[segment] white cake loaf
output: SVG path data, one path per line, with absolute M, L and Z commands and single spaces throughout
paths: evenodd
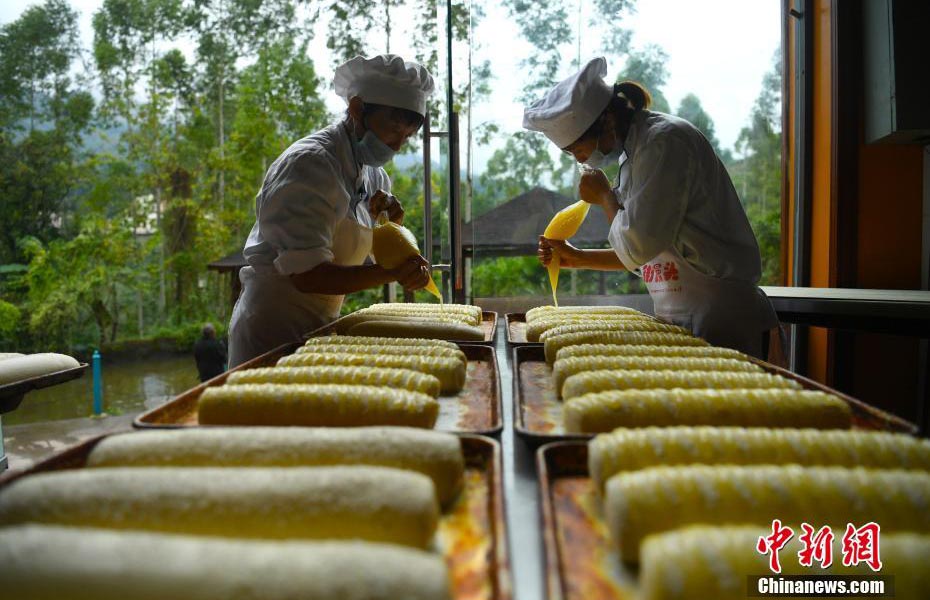
M 447 569 L 440 555 L 394 545 L 355 541 L 296 542 L 237 540 L 143 532 L 29 525 L 0 529 L 0 597 L 21 600 L 217 600 L 334 600 L 451 600 Z

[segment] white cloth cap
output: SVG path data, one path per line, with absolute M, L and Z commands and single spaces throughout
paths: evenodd
M 612 88 L 604 81 L 607 71 L 606 58 L 598 57 L 587 63 L 579 72 L 560 82 L 542 98 L 524 109 L 523 127 L 528 130 L 541 132 L 560 148 L 564 148 L 577 140 L 595 121 L 607 106 L 612 95 Z
M 334 88 L 336 93 L 348 102 L 353 97 L 358 96 L 365 102 L 410 110 L 425 116 L 427 100 L 434 88 L 434 81 L 426 68 L 416 63 L 404 61 L 402 57 L 390 53 L 369 58 L 358 56 L 342 64 L 336 69 L 334 77 Z

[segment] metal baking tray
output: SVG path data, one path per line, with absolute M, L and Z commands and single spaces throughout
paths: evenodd
M 637 597 L 637 573 L 621 561 L 619 554 L 611 542 L 595 486 L 589 477 L 587 459 L 587 444 L 582 442 L 555 442 L 538 449 L 536 460 L 539 483 L 545 564 L 545 582 L 548 600 L 632 600 Z
M 541 344 L 526 346 L 518 346 L 513 349 L 513 410 L 515 431 L 530 443 L 537 445 L 549 442 L 571 440 L 588 440 L 596 434 L 574 434 L 565 432 L 562 423 L 562 401 L 558 399 L 551 376 L 552 370 L 545 360 L 544 349 Z M 916 425 L 817 382 L 766 362 L 755 359 L 750 359 L 768 372 L 799 382 L 804 389 L 827 392 L 840 398 L 849 404 L 852 410 L 854 428 L 880 430 L 916 434 L 918 430 Z
M 482 311 L 482 321 L 480 326 L 484 332 L 484 340 L 480 341 L 474 340 L 450 340 L 457 343 L 480 344 L 493 346 L 496 341 L 498 314 L 492 311 Z M 344 315 L 338 319 L 305 335 L 303 339 L 308 339 L 311 337 L 315 337 L 332 334 L 338 330 L 343 319 L 350 315 Z
M 542 345 L 537 342 L 529 342 L 526 337 L 526 312 L 519 313 L 507 313 L 505 316 L 505 323 L 507 335 L 507 343 L 512 347 L 519 345 Z
M 453 396 L 439 396 L 440 412 L 435 429 L 457 433 L 473 433 L 489 435 L 497 435 L 502 429 L 502 414 L 500 377 L 494 348 L 488 345 L 458 343 L 468 361 L 464 390 Z M 301 346 L 302 342 L 294 342 L 279 347 L 193 388 L 179 395 L 165 404 L 141 414 L 133 422 L 134 427 L 143 429 L 160 428 L 178 428 L 198 426 L 197 406 L 200 395 L 206 388 L 224 384 L 229 372 L 252 368 L 274 366 L 279 358 L 292 353 Z
M 472 435 L 459 435 L 466 465 L 464 490 L 455 503 L 444 511 L 440 519 L 437 535 L 437 548 L 444 554 L 453 586 L 453 595 L 456 600 L 510 600 L 512 596 L 512 584 L 504 508 L 501 449 L 499 443 L 487 437 Z M 90 439 L 59 452 L 26 470 L 0 476 L 0 489 L 18 478 L 41 472 L 83 468 L 91 451 L 106 435 Z
M 89 364 L 82 362 L 79 366 L 68 369 L 34 377 L 0 386 L 0 414 L 8 413 L 19 407 L 26 393 L 39 389 L 51 386 L 82 377 Z

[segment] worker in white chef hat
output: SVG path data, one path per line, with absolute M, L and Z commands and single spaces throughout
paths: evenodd
M 391 182 L 383 167 L 422 126 L 426 112 L 426 103 L 434 87 L 433 79 L 425 67 L 388 54 L 368 58 L 357 56 L 335 69 L 334 90 L 349 105 L 343 119 L 292 144 L 270 165 L 256 199 L 256 219 L 242 252 L 249 265 L 241 270 L 242 293 L 235 306 L 230 324 L 229 367 L 235 366 L 337 319 L 346 294 L 396 281 L 409 290 L 421 289 L 429 280 L 429 263 L 417 255 L 393 270 L 365 262 L 371 250 L 372 226 L 378 215 L 384 212 L 393 221 L 401 224 L 405 211 L 391 192 Z
M 538 257 L 547 266 L 556 247 L 562 267 L 607 270 L 626 269 L 642 277 L 653 300 L 656 316 L 685 328 L 716 345 L 734 348 L 757 357 L 767 357 L 771 339 L 781 361 L 780 336 L 773 336 L 779 323 L 771 304 L 757 284 L 762 271 L 759 247 L 726 169 L 700 131 L 684 119 L 648 110 L 652 98 L 641 85 L 628 81 L 611 85 L 604 80 L 608 69 L 604 57 L 589 61 L 580 71 L 556 85 L 543 98 L 525 108 L 523 127 L 543 134 L 584 167 L 579 187 L 580 198 L 603 209 L 610 223 L 609 250 L 580 250 L 569 243 L 539 238 Z M 620 163 L 619 178 L 612 185 L 600 167 Z

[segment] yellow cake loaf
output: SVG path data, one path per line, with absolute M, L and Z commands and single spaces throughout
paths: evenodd
M 653 319 L 626 319 L 619 321 L 596 321 L 580 323 L 572 323 L 556 326 L 540 334 L 538 342 L 545 343 L 548 339 L 568 334 L 590 332 L 597 333 L 620 332 L 660 332 L 687 335 L 691 335 L 691 332 L 679 326 L 660 322 Z
M 454 357 L 441 357 L 407 354 L 385 355 L 362 355 L 323 351 L 321 352 L 304 352 L 285 356 L 278 360 L 277 366 L 293 367 L 331 365 L 348 366 L 362 366 L 384 368 L 403 368 L 434 375 L 440 382 L 441 394 L 453 394 L 459 392 L 465 384 L 466 372 L 466 364 Z
M 616 357 L 638 356 L 694 358 L 716 358 L 749 361 L 749 357 L 743 353 L 733 349 L 713 346 L 649 345 L 619 344 L 580 344 L 563 347 L 556 354 L 556 360 L 580 357 L 595 356 Z
M 832 567 L 824 570 L 817 561 L 810 567 L 802 566 L 798 560 L 800 528 L 795 526 L 795 535 L 780 552 L 782 575 L 771 574 L 767 556 L 754 551 L 759 538 L 771 535 L 771 529 L 742 526 L 718 527 L 694 526 L 648 537 L 643 544 L 639 581 L 642 600 L 690 600 L 694 599 L 743 600 L 747 597 L 747 581 L 750 576 L 768 575 L 773 581 L 788 575 L 876 575 L 867 564 L 843 567 L 842 529 L 834 532 Z M 930 536 L 913 533 L 883 533 L 879 541 L 883 573 L 894 577 L 894 598 L 919 600 L 926 598 L 930 585 Z
M 641 542 L 648 536 L 696 524 L 720 525 L 743 524 L 767 527 L 775 517 L 786 523 L 808 523 L 844 527 L 848 522 L 863 524 L 874 521 L 880 524 L 883 533 L 907 531 L 930 533 L 930 472 L 831 467 L 772 466 L 768 465 L 726 466 L 691 465 L 678 467 L 658 467 L 616 474 L 606 482 L 604 510 L 613 539 L 619 546 L 624 560 L 637 562 Z
M 749 372 L 762 373 L 762 368 L 748 361 L 724 358 L 641 356 L 581 356 L 557 359 L 553 365 L 553 377 L 556 391 L 561 395 L 562 388 L 566 379 L 573 375 L 592 371 L 615 370 L 664 371 L 704 371 Z
M 409 323 L 432 322 L 443 323 L 453 325 L 473 325 L 473 321 L 468 315 L 452 313 L 445 315 L 426 313 L 413 313 L 403 314 L 395 312 L 376 312 L 361 310 L 341 318 L 333 325 L 338 334 L 346 334 L 355 326 L 374 321 L 387 321 L 399 323 Z
M 307 347 L 316 346 L 362 345 L 419 346 L 425 346 L 434 347 L 439 346 L 458 350 L 458 345 L 453 342 L 442 340 L 422 338 L 404 338 L 336 335 L 326 335 L 309 338 L 304 345 Z
M 440 346 L 428 347 L 424 346 L 374 345 L 359 344 L 355 345 L 341 345 L 337 347 L 325 348 L 318 346 L 302 346 L 296 349 L 295 353 L 308 353 L 333 352 L 346 354 L 377 355 L 398 355 L 402 354 L 456 358 L 463 362 L 467 362 L 464 352 L 458 348 L 452 349 Z
M 128 467 L 69 470 L 30 475 L 14 482 L 0 493 L 0 526 L 30 523 L 124 529 L 133 529 L 230 537 L 276 539 L 358 539 L 393 543 L 424 548 L 431 542 L 437 525 L 439 510 L 434 485 L 428 477 L 412 471 L 372 466 L 335 466 L 329 467 L 246 468 Z
M 439 413 L 438 399 L 422 393 L 376 386 L 331 384 L 269 384 L 216 385 L 205 389 L 198 400 L 198 422 L 204 425 L 334 426 L 394 425 L 433 428 Z
M 392 320 L 378 319 L 357 324 L 348 329 L 348 335 L 371 336 L 380 336 L 404 338 L 432 338 L 444 340 L 484 341 L 485 333 L 481 327 L 459 322 L 452 322 L 436 319 L 425 319 L 397 321 Z
M 703 425 L 761 427 L 805 427 L 821 429 L 848 429 L 852 423 L 851 409 L 848 404 L 836 396 L 818 391 L 804 391 L 785 389 L 651 389 L 647 390 L 625 390 L 593 393 L 566 400 L 563 409 L 565 431 L 576 433 L 598 433 L 611 431 L 619 427 L 633 427 L 688 425 Z
M 482 310 L 479 306 L 451 303 L 436 304 L 420 303 L 376 303 L 364 309 L 365 313 L 421 316 L 425 315 L 432 316 L 449 316 L 464 317 L 466 323 L 474 325 L 480 325 L 482 318 Z
M 560 349 L 576 345 L 600 344 L 621 345 L 692 346 L 709 346 L 708 342 L 700 338 L 685 334 L 656 331 L 584 331 L 557 335 L 548 335 L 544 343 L 544 350 L 547 363 L 551 365 Z
M 541 317 L 526 325 L 526 337 L 528 342 L 539 342 L 541 335 L 550 330 L 563 325 L 576 324 L 590 324 L 627 323 L 641 321 L 656 323 L 655 319 L 646 315 L 636 314 L 597 314 L 583 315 L 572 315 Z
M 566 378 L 562 388 L 562 396 L 567 399 L 601 391 L 660 388 L 665 389 L 770 389 L 776 388 L 800 390 L 801 386 L 798 382 L 775 374 L 758 372 L 707 371 L 655 370 L 595 370 L 579 372 Z
M 300 384 L 342 384 L 371 385 L 408 390 L 427 394 L 435 398 L 440 394 L 440 382 L 435 376 L 408 369 L 355 366 L 322 365 L 305 367 L 270 367 L 247 369 L 230 373 L 225 384 L 230 385 L 253 383 Z
M 787 429 L 697 426 L 693 427 L 672 427 L 622 428 L 595 437 L 588 445 L 589 473 L 600 489 L 611 476 L 619 472 L 632 471 L 658 466 L 674 466 L 694 464 L 727 464 L 740 465 L 763 464 L 789 464 L 879 468 L 897 468 L 930 471 L 930 441 L 905 434 L 857 430 Z
M 560 306 L 546 305 L 533 308 L 526 312 L 525 317 L 527 323 L 531 323 L 542 318 L 550 318 L 558 316 L 585 315 L 634 315 L 649 316 L 642 312 L 632 308 L 619 306 Z

